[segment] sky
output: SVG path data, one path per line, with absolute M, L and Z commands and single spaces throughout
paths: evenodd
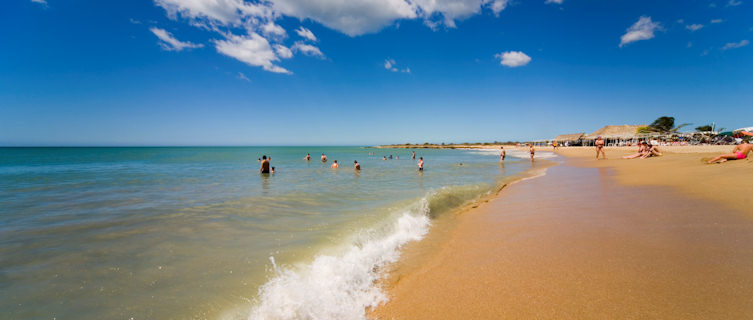
M 361 145 L 434 142 L 525 141 L 551 138 L 559 134 L 594 131 L 605 125 L 648 124 L 660 116 L 674 116 L 677 123 L 692 123 L 688 128 L 709 124 L 731 129 L 753 125 L 753 0 L 676 1 L 594 0 L 147 0 L 118 1 L 70 0 L 10 0 L 0 2 L 0 146 L 194 145 Z

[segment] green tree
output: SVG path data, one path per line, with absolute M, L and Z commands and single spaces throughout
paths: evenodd
M 704 132 L 712 131 L 712 126 L 710 125 L 703 125 L 705 126 L 701 126 L 694 128 L 697 130 L 695 131 Z
M 643 127 L 638 129 L 638 133 L 656 132 L 663 133 L 676 132 L 683 127 L 690 125 L 691 124 L 687 123 L 681 124 L 677 126 L 674 126 L 675 119 L 672 117 L 663 116 L 656 119 L 652 124 L 647 127 Z

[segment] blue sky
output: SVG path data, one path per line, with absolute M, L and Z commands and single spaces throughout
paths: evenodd
M 0 2 L 0 145 L 360 145 L 410 142 L 415 143 L 545 139 L 564 133 L 593 131 L 607 124 L 645 124 L 664 114 L 698 126 L 713 122 L 729 129 L 753 125 L 753 9 L 747 0 L 686 1 L 478 0 L 274 0 L 261 2 L 236 0 L 158 0 L 152 1 L 14 0 Z

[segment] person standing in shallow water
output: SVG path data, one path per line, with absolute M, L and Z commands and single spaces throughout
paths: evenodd
M 307 154 L 304 158 L 306 161 L 310 161 L 311 157 L 309 153 L 307 153 Z
M 264 174 L 266 173 L 270 173 L 270 161 L 268 160 L 266 155 L 263 155 L 260 168 L 260 173 Z
M 596 158 L 598 161 L 599 157 L 600 152 L 601 153 L 603 159 L 607 159 L 606 158 L 604 150 L 605 142 L 602 137 L 599 136 L 595 141 L 596 151 Z
M 325 154 L 323 153 L 322 152 L 321 158 L 321 162 L 326 162 L 327 160 L 327 158 Z
M 423 171 L 424 169 L 423 167 L 424 163 L 423 159 L 424 158 L 420 157 L 418 163 L 418 169 L 419 171 Z
M 334 160 L 333 165 L 332 163 L 331 168 L 336 169 L 340 166 L 339 165 L 337 161 L 338 160 Z
M 416 156 L 415 154 L 415 151 L 412 151 L 412 157 L 411 157 L 414 161 Z
M 533 144 L 529 144 L 529 146 L 530 158 L 532 162 L 534 161 L 535 149 Z
M 360 165 L 357 161 L 358 160 L 354 160 L 354 168 L 356 171 L 360 171 L 361 170 L 361 166 Z
M 506 152 L 503 146 L 501 147 L 500 156 L 500 161 L 503 162 L 505 160 Z

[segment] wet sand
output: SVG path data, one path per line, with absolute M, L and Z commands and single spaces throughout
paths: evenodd
M 445 240 L 408 248 L 404 259 L 391 274 L 387 290 L 390 301 L 371 313 L 374 319 L 489 319 L 512 318 L 574 319 L 623 319 L 646 318 L 677 319 L 736 319 L 753 317 L 753 223 L 746 212 L 721 207 L 718 202 L 693 198 L 672 188 L 652 186 L 624 186 L 619 179 L 619 170 L 561 165 L 549 169 L 546 176 L 513 184 L 491 201 L 456 217 L 454 225 Z M 420 263 L 416 264 L 411 251 L 422 251 Z

